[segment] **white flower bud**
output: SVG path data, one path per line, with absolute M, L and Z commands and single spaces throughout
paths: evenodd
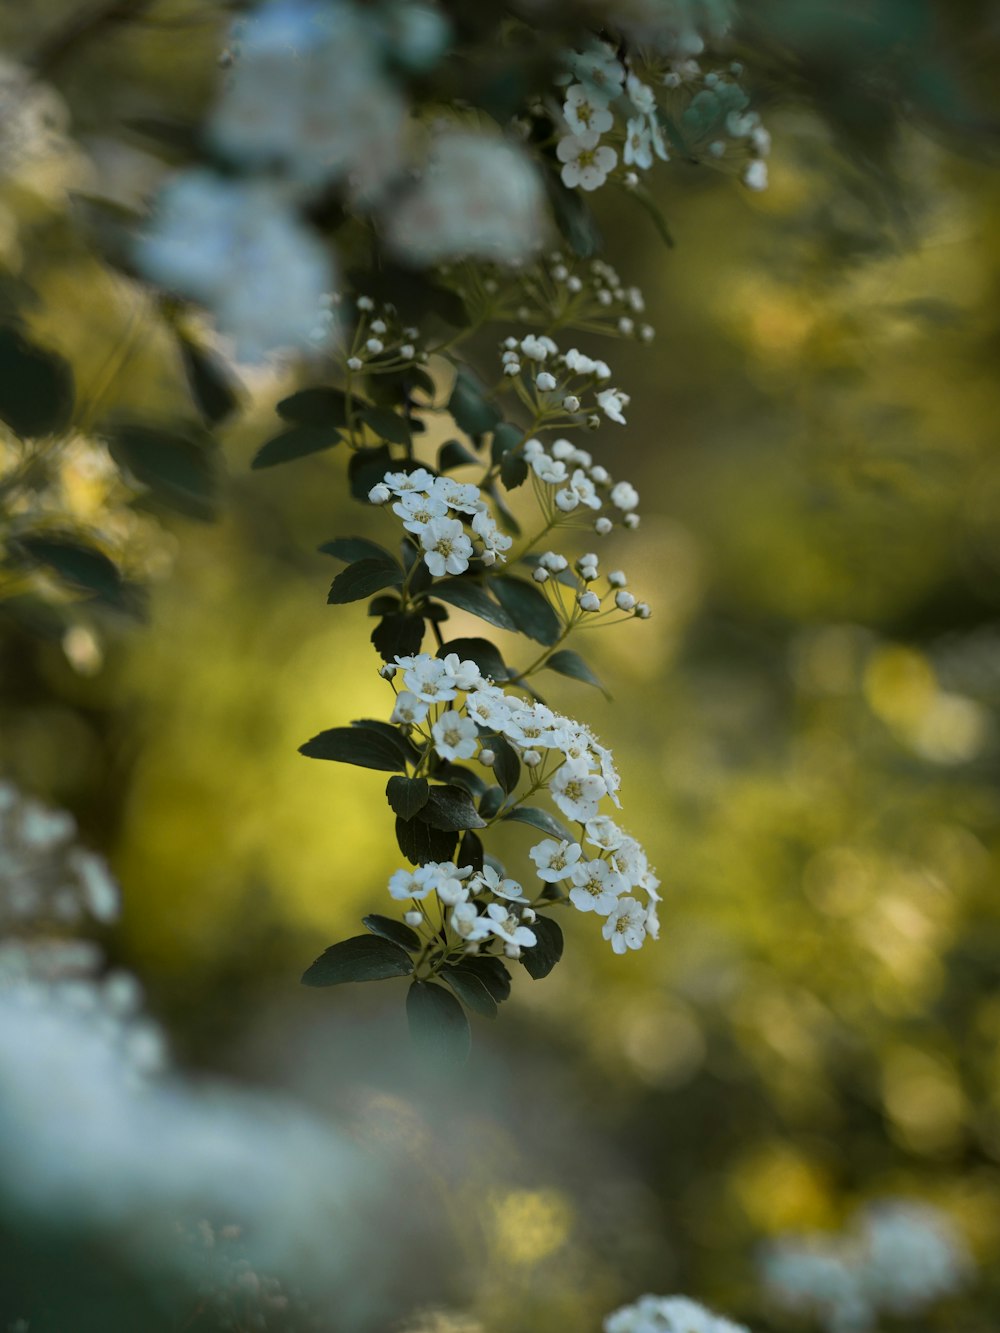
M 364 311 L 371 311 L 374 307 L 374 303 L 370 297 L 362 295 L 357 298 L 356 304 L 358 309 Z
M 503 370 L 504 374 L 511 377 L 520 374 L 521 370 L 520 363 L 512 360 L 505 363 Z
M 622 316 L 618 322 L 618 331 L 623 336 L 631 336 L 634 331 L 634 322 L 631 318 Z
M 353 356 L 348 359 L 347 364 L 348 368 L 352 371 L 360 371 L 363 367 L 363 362 L 360 357 Z
M 384 346 L 381 340 L 377 338 L 369 338 L 365 345 L 368 352 L 373 355 L 378 355 L 384 350 Z
M 583 284 L 581 279 L 575 275 L 571 275 L 567 280 L 566 287 L 573 294 L 577 294 L 582 290 Z
M 371 503 L 379 505 L 384 505 L 390 499 L 391 493 L 388 487 L 383 481 L 374 485 L 368 493 L 368 498 Z
M 541 372 L 536 379 L 536 386 L 539 391 L 548 392 L 555 390 L 557 382 L 554 376 L 548 372 Z
M 509 336 L 504 340 L 503 347 L 509 351 L 513 351 L 519 347 L 518 340 L 512 336 Z
M 624 588 L 627 584 L 627 579 L 623 571 L 617 570 L 608 574 L 608 581 L 613 587 L 620 588 Z
M 594 527 L 598 535 L 604 536 L 608 534 L 612 531 L 613 527 L 612 521 L 606 517 L 602 516 L 595 521 Z
M 538 751 L 532 750 L 525 750 L 522 755 L 522 761 L 525 766 L 529 768 L 537 767 L 541 762 L 541 755 Z
M 599 428 L 601 424 L 601 417 L 595 413 L 588 416 L 586 424 L 588 429 L 595 430 Z
M 588 565 L 592 565 L 596 567 L 599 563 L 599 557 L 596 553 L 590 552 L 591 553 L 586 553 L 581 556 L 578 563 Z
M 384 321 L 380 319 L 377 319 L 372 321 L 370 328 L 372 333 L 378 335 L 383 335 L 386 331 L 387 327 Z
M 536 912 L 530 907 L 523 908 L 521 915 L 521 920 L 524 924 L 529 925 L 535 921 L 537 916 Z
M 636 604 L 636 600 L 633 594 L 625 590 L 619 590 L 615 596 L 615 603 L 618 609 L 627 612 L 632 611 Z
M 580 399 L 574 395 L 567 395 L 563 400 L 562 406 L 567 412 L 574 413 L 578 412 L 580 408 Z
M 600 465 L 596 465 L 591 469 L 590 474 L 592 480 L 597 484 L 604 484 L 608 482 L 610 478 L 609 474 L 605 468 Z
M 629 171 L 624 174 L 623 182 L 626 188 L 633 189 L 639 184 L 639 177 L 637 173 L 633 171 Z
M 497 554 L 494 550 L 485 549 L 478 555 L 484 566 L 491 566 L 497 562 Z
M 422 913 L 412 909 L 404 914 L 404 922 L 411 927 L 418 927 L 422 924 L 424 919 Z
M 578 601 L 582 610 L 586 612 L 597 612 L 600 608 L 600 600 L 596 593 L 592 591 L 586 591 L 578 595 Z
M 640 521 L 640 515 L 633 513 L 627 513 L 624 518 L 624 523 L 625 527 L 631 530 L 638 528 Z
M 552 271 L 553 278 L 558 282 L 565 282 L 569 276 L 569 271 L 564 264 L 557 264 Z
M 639 619 L 648 619 L 651 615 L 651 610 L 648 604 L 642 602 L 635 604 L 634 613 Z
M 480 749 L 478 757 L 479 762 L 485 766 L 492 767 L 496 759 L 496 755 L 494 751 L 487 748 Z
M 393 679 L 397 672 L 397 667 L 393 664 L 387 663 L 382 666 L 379 671 L 380 676 L 387 681 Z
M 533 580 L 541 584 L 547 582 L 549 578 L 549 573 L 547 569 L 540 565 L 535 567 L 532 573 Z
M 406 343 L 401 345 L 399 349 L 399 355 L 406 360 L 412 360 L 415 355 L 415 348 L 413 344 Z
M 552 551 L 544 552 L 540 559 L 541 564 L 548 570 L 553 573 L 560 573 L 568 567 L 568 561 L 565 556 Z
M 655 336 L 655 329 L 650 324 L 642 324 L 639 330 L 639 338 L 644 342 L 651 342 Z

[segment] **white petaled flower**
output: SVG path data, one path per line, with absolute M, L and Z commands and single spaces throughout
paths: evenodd
M 549 883 L 554 883 L 571 876 L 582 855 L 582 848 L 579 843 L 547 839 L 530 849 L 529 856 L 535 863 L 538 878 Z
M 562 485 L 568 478 L 568 471 L 564 462 L 550 458 L 547 454 L 534 454 L 529 461 L 532 469 L 542 482 L 552 485 Z
M 626 165 L 634 165 L 643 170 L 649 170 L 653 164 L 652 137 L 651 131 L 643 118 L 639 117 L 628 120 L 626 127 L 626 140 L 623 152 L 623 159 Z
M 654 92 L 649 86 L 641 82 L 635 74 L 629 72 L 626 82 L 626 88 L 629 99 L 641 116 L 651 116 L 656 110 L 656 101 Z
M 434 484 L 435 478 L 425 468 L 417 468 L 409 472 L 400 471 L 386 474 L 383 479 L 384 484 L 393 492 L 400 496 L 409 493 L 428 492 Z
M 558 346 L 549 336 L 528 334 L 521 340 L 520 349 L 523 354 L 530 359 L 543 363 L 549 356 L 558 354 Z
M 473 891 L 477 892 L 480 888 L 485 888 L 495 896 L 511 901 L 527 901 L 522 886 L 513 879 L 501 877 L 500 873 L 493 867 L 486 864 L 472 882 Z
M 626 512 L 633 510 L 639 504 L 639 495 L 636 489 L 627 481 L 622 481 L 615 484 L 610 493 L 610 498 L 613 505 L 621 511 Z
M 518 916 L 501 903 L 491 903 L 487 909 L 486 915 L 488 919 L 490 931 L 505 942 L 505 952 L 512 957 L 517 957 L 522 948 L 534 946 L 537 942 L 536 934 L 525 926 L 521 925 Z
M 449 508 L 470 514 L 474 514 L 484 509 L 485 505 L 479 488 L 472 484 L 459 482 L 450 477 L 437 477 L 432 484 L 432 494 L 443 501 Z
M 557 143 L 557 157 L 562 162 L 561 179 L 568 188 L 578 187 L 587 191 L 592 191 L 600 187 L 617 164 L 617 154 L 615 150 L 599 143 L 599 134 L 592 132 L 566 136 Z
M 474 531 L 483 541 L 485 551 L 503 562 L 506 558 L 506 552 L 510 550 L 513 543 L 513 539 L 499 530 L 495 521 L 489 511 L 484 509 L 474 515 L 471 525 Z
M 444 517 L 448 512 L 448 508 L 444 501 L 438 497 L 420 492 L 407 491 L 392 504 L 392 512 L 402 519 L 404 529 L 419 535 L 432 519 Z
M 584 52 L 571 51 L 566 57 L 567 65 L 580 82 L 602 93 L 609 102 L 619 95 L 625 78 L 625 70 L 612 48 L 604 41 L 594 40 Z
M 388 889 L 391 896 L 397 900 L 405 900 L 409 898 L 420 900 L 427 896 L 433 890 L 432 877 L 425 865 L 411 871 L 403 869 L 394 872 L 389 881 Z
M 594 89 L 578 83 L 570 86 L 567 91 L 563 112 L 570 130 L 576 134 L 591 132 L 601 134 L 612 128 L 614 118 L 608 107 L 606 98 Z
M 420 699 L 430 703 L 448 702 L 456 697 L 458 690 L 448 672 L 444 662 L 427 654 L 421 654 L 414 659 L 396 659 L 398 664 L 404 668 L 404 682 L 407 688 Z
M 606 1317 L 603 1327 L 605 1333 L 750 1333 L 745 1327 L 713 1313 L 703 1306 L 687 1298 L 678 1296 L 665 1297 L 645 1295 L 631 1305 L 623 1307 Z
M 619 424 L 627 424 L 623 410 L 629 401 L 628 395 L 616 389 L 610 388 L 597 393 L 597 402 L 607 418 Z
M 390 722 L 411 725 L 419 725 L 427 716 L 430 704 L 404 689 L 396 697 L 395 706 L 390 717 Z
M 442 758 L 449 761 L 456 761 L 473 757 L 478 746 L 478 731 L 474 721 L 451 708 L 444 713 L 432 724 L 432 734 L 434 739 L 436 753 Z
M 585 761 L 569 759 L 556 771 L 550 782 L 551 796 L 563 815 L 576 822 L 585 823 L 597 815 L 600 800 L 607 794 L 606 784 L 601 777 L 591 773 Z
M 442 518 L 432 520 L 419 535 L 424 552 L 424 560 L 431 574 L 437 578 L 446 574 L 459 575 L 467 569 L 473 553 L 472 543 L 459 520 Z
M 573 870 L 571 877 L 570 901 L 581 911 L 593 911 L 605 917 L 612 911 L 618 898 L 627 891 L 628 886 L 624 878 L 602 859 L 579 863 Z
M 611 942 L 613 951 L 617 954 L 624 954 L 628 949 L 636 950 L 642 947 L 646 934 L 647 908 L 637 900 L 628 896 L 616 898 L 614 906 L 601 931 L 605 939 Z
M 457 653 L 449 653 L 442 660 L 444 664 L 446 676 L 455 686 L 459 691 L 466 692 L 476 689 L 484 684 L 478 665 L 470 659 L 460 659 Z
M 625 840 L 626 835 L 609 816 L 598 816 L 586 822 L 585 826 L 586 840 L 602 850 L 613 852 L 620 848 Z
M 748 163 L 743 172 L 742 179 L 745 186 L 754 191 L 764 191 L 768 185 L 768 166 L 765 161 L 758 159 Z
M 494 686 L 485 685 L 468 694 L 465 705 L 468 715 L 480 725 L 495 730 L 500 730 L 506 726 L 510 717 L 510 710 L 507 698 L 502 690 Z
M 472 943 L 487 939 L 491 933 L 489 918 L 479 913 L 475 904 L 466 900 L 456 904 L 449 917 L 449 923 L 456 934 Z

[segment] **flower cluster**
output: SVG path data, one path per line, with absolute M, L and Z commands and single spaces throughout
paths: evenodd
M 881 1313 L 909 1318 L 920 1314 L 936 1301 L 956 1290 L 967 1276 L 970 1261 L 964 1246 L 948 1219 L 933 1207 L 902 1200 L 884 1200 L 858 1213 L 847 1235 L 815 1235 L 778 1240 L 762 1254 L 762 1275 L 774 1302 L 788 1309 L 816 1314 L 830 1333 L 863 1333 L 875 1326 Z
M 401 520 L 404 528 L 416 538 L 427 568 L 433 577 L 455 576 L 467 570 L 475 555 L 487 565 L 504 560 L 513 540 L 499 530 L 477 486 L 458 482 L 448 477 L 434 476 L 426 469 L 419 467 L 409 472 L 389 472 L 368 494 L 373 504 L 385 504 L 392 500 L 392 510 Z
M 345 351 L 345 362 L 348 372 L 365 374 L 392 373 L 414 363 L 426 363 L 428 355 L 420 346 L 420 329 L 402 322 L 393 303 L 377 303 L 368 295 L 358 295 L 354 301 L 356 316 L 352 335 Z M 333 305 L 341 307 L 343 298 L 336 294 Z
M 621 1308 L 604 1318 L 604 1333 L 749 1333 L 746 1328 L 711 1312 L 700 1304 L 688 1298 L 679 1296 L 664 1297 L 645 1295 L 633 1304 Z
M 626 424 L 624 409 L 630 401 L 628 394 L 608 385 L 613 373 L 605 361 L 588 356 L 574 346 L 563 352 L 550 336 L 530 334 L 520 339 L 510 336 L 504 342 L 500 356 L 503 375 L 514 381 L 519 395 L 539 421 L 577 420 L 583 412 L 592 428 L 600 424 L 601 415 L 621 425 Z M 591 392 L 595 398 L 587 410 L 586 397 Z

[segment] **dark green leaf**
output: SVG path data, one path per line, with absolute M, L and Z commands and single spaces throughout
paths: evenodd
M 467 1059 L 470 1047 L 471 1037 L 468 1020 L 460 1003 L 442 986 L 433 982 L 414 981 L 408 991 L 406 1008 L 411 1038 L 424 1057 L 446 1064 L 461 1064 Z
M 572 250 L 579 258 L 590 258 L 599 253 L 603 245 L 602 236 L 590 208 L 579 191 L 568 189 L 553 172 L 545 175 L 556 224 Z
M 347 939 L 331 946 L 307 969 L 302 978 L 302 984 L 313 986 L 329 986 L 346 983 L 385 979 L 412 974 L 414 966 L 413 961 L 406 952 L 395 943 L 379 936 L 366 935 Z
M 521 532 L 521 527 L 506 504 L 500 491 L 494 483 L 487 490 L 494 502 L 500 527 L 507 533 L 515 537 L 519 536 Z
M 438 459 L 438 470 L 443 473 L 470 464 L 478 464 L 479 460 L 457 440 L 452 440 L 445 443 L 441 448 Z
M 511 978 L 508 970 L 498 957 L 490 955 L 469 955 L 459 965 L 462 970 L 474 973 L 483 983 L 498 1005 L 509 997 L 511 989 Z
M 371 730 L 352 727 L 340 727 L 323 731 L 298 748 L 299 752 L 307 757 L 335 761 L 390 772 L 404 770 L 404 762 L 399 750 L 389 739 Z
M 486 785 L 478 774 L 456 763 L 445 761 L 440 761 L 435 770 L 435 775 L 447 782 L 461 787 L 475 799 L 479 799 L 485 793 Z
M 521 445 L 525 437 L 524 431 L 520 427 L 506 422 L 501 422 L 495 427 L 491 444 L 491 461 L 498 464 L 508 453 Z
M 474 972 L 460 966 L 443 968 L 440 974 L 463 1004 L 470 1010 L 488 1018 L 495 1018 L 497 1013 L 497 1004 L 483 980 Z
M 363 918 L 362 923 L 372 934 L 389 941 L 410 952 L 418 952 L 422 946 L 422 942 L 415 932 L 403 922 L 377 914 L 370 914 Z
M 369 559 L 393 559 L 389 551 L 371 540 L 361 537 L 351 537 L 349 538 L 336 538 L 324 543 L 318 547 L 318 551 L 348 563 Z
M 493 772 L 504 791 L 509 794 L 517 787 L 520 776 L 521 765 L 517 753 L 506 739 L 498 733 L 491 733 L 485 739 L 485 743 L 494 753 L 496 757 L 493 767 Z
M 504 609 L 520 631 L 537 642 L 549 646 L 556 642 L 562 632 L 562 625 L 554 610 L 536 584 L 511 576 L 502 576 L 492 581 L 493 590 Z
M 394 813 L 404 820 L 412 819 L 428 802 L 429 787 L 427 781 L 421 777 L 409 778 L 401 776 L 393 776 L 388 781 L 386 792 L 388 802 Z
M 426 804 L 420 812 L 419 819 L 433 828 L 445 831 L 456 831 L 486 827 L 486 822 L 476 810 L 468 793 L 457 785 L 431 786 Z
M 387 472 L 394 470 L 395 466 L 390 450 L 385 444 L 374 447 L 360 448 L 352 454 L 348 464 L 348 476 L 351 493 L 354 498 L 367 503 L 370 490 L 381 481 Z
M 401 757 L 410 764 L 414 764 L 419 761 L 421 753 L 399 728 L 393 724 L 374 719 L 360 719 L 352 722 L 351 727 L 376 732 L 396 748 Z
M 610 699 L 610 694 L 597 676 L 579 654 L 572 650 L 566 649 L 553 654 L 544 665 L 560 674 L 594 686 Z
M 215 425 L 231 414 L 239 405 L 239 382 L 224 359 L 211 349 L 198 345 L 179 332 L 178 340 L 185 372 L 194 401 L 205 421 L 210 425 Z
M 466 578 L 454 578 L 437 582 L 433 587 L 434 596 L 447 603 L 476 616 L 499 628 L 507 630 L 516 630 L 517 626 L 511 617 L 493 598 L 485 588 Z
M 375 616 L 381 617 L 391 615 L 396 613 L 401 604 L 400 598 L 394 594 L 384 594 L 373 598 L 369 604 L 367 613 L 370 617 Z
M 419 613 L 392 613 L 385 616 L 371 633 L 371 641 L 384 661 L 391 662 L 394 658 L 417 654 L 420 650 L 424 634 L 424 619 Z
M 377 435 L 388 442 L 401 445 L 410 444 L 411 432 L 409 423 L 396 413 L 384 408 L 374 407 L 361 412 L 361 420 Z
M 117 567 L 103 552 L 74 536 L 52 533 L 22 534 L 12 545 L 12 554 L 28 556 L 29 561 L 46 565 L 72 587 L 94 595 L 102 603 L 135 613 L 138 608 L 136 593 L 125 584 Z
M 474 873 L 482 872 L 484 863 L 483 843 L 476 833 L 470 830 L 465 832 L 461 840 L 459 849 L 458 864 L 462 866 L 471 865 Z
M 501 786 L 495 785 L 488 788 L 481 799 L 479 807 L 481 815 L 488 820 L 493 818 L 500 809 L 507 794 Z
M 527 806 L 516 806 L 503 816 L 503 820 L 525 823 L 534 827 L 554 838 L 571 842 L 575 841 L 574 835 L 566 826 L 544 809 Z
M 500 477 L 507 490 L 512 490 L 521 486 L 528 477 L 528 464 L 520 453 L 508 452 L 503 455 L 500 464 Z
M 112 429 L 108 437 L 109 449 L 116 462 L 139 482 L 148 487 L 155 499 L 191 517 L 207 521 L 214 516 L 218 486 L 217 453 L 196 428 L 188 426 L 171 429 L 127 423 Z
M 75 397 L 74 378 L 70 364 L 61 356 L 30 342 L 12 327 L 0 328 L 0 417 L 20 438 L 29 439 L 56 434 L 66 430 L 72 421 Z
M 468 435 L 475 438 L 493 429 L 500 420 L 501 414 L 494 404 L 489 401 L 483 388 L 469 370 L 463 367 L 459 369 L 448 405 L 448 409 L 459 427 Z
M 323 451 L 337 444 L 342 436 L 334 427 L 301 425 L 292 427 L 266 442 L 256 453 L 251 463 L 251 468 L 257 470 L 273 466 Z
M 321 427 L 338 427 L 347 425 L 347 396 L 342 390 L 324 385 L 301 390 L 278 402 L 275 410 L 280 417 L 297 425 Z
M 454 831 L 449 832 L 432 828 L 419 818 L 405 821 L 397 817 L 395 827 L 397 843 L 404 856 L 413 864 L 424 864 L 430 861 L 448 861 L 452 859 L 458 840 L 458 834 Z
M 529 948 L 524 948 L 520 956 L 520 961 L 533 979 L 540 979 L 548 975 L 563 955 L 563 935 L 559 926 L 550 918 L 537 916 L 530 928 L 536 935 L 536 945 Z
M 444 644 L 437 652 L 437 657 L 442 658 L 449 654 L 456 654 L 460 659 L 473 661 L 483 675 L 495 681 L 502 681 L 508 678 L 509 672 L 498 649 L 488 640 L 482 638 L 470 637 L 452 640 Z
M 344 604 L 360 600 L 386 587 L 402 585 L 403 571 L 395 560 L 390 557 L 365 558 L 347 567 L 333 581 L 327 598 L 328 604 Z

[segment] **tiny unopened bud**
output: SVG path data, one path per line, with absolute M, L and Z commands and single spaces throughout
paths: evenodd
M 634 331 L 634 321 L 628 317 L 621 317 L 618 322 L 618 332 L 624 336 L 631 336 Z
M 484 566 L 491 566 L 495 564 L 497 560 L 497 554 L 495 551 L 488 549 L 484 549 L 480 555 L 480 558 Z
M 600 600 L 596 593 L 592 591 L 587 591 L 579 594 L 578 601 L 581 609 L 586 612 L 597 612 L 600 608 Z
M 593 552 L 589 552 L 583 554 L 579 559 L 579 563 L 585 565 L 592 565 L 596 567 L 599 563 L 599 556 Z
M 412 909 L 404 914 L 404 922 L 411 927 L 418 927 L 422 924 L 424 919 L 422 913 Z
M 639 338 L 644 342 L 651 342 L 655 337 L 655 329 L 650 324 L 642 324 L 639 329 Z
M 626 188 L 633 189 L 638 185 L 639 181 L 638 173 L 631 171 L 625 173 L 623 180 L 623 182 Z
M 581 279 L 575 275 L 571 275 L 567 280 L 566 285 L 568 290 L 573 294 L 577 294 L 582 290 L 583 284 Z
M 496 755 L 494 751 L 488 748 L 484 748 L 480 750 L 478 757 L 479 762 L 485 766 L 490 767 L 494 765 L 496 759 Z
M 636 604 L 636 600 L 633 594 L 625 590 L 619 590 L 615 596 L 615 603 L 618 608 L 625 612 L 632 611 Z
M 588 429 L 595 430 L 599 428 L 601 424 L 601 417 L 597 414 L 589 414 L 586 424 Z
M 371 503 L 381 505 L 387 503 L 390 498 L 391 493 L 388 487 L 383 481 L 374 485 L 368 493 L 368 498 Z
M 548 392 L 555 390 L 557 383 L 555 378 L 550 372 L 541 372 L 536 379 L 536 386 L 539 391 Z
M 504 341 L 503 345 L 508 351 L 517 349 L 519 345 L 518 340 L 512 336 L 508 336 Z
M 381 340 L 377 338 L 369 338 L 365 345 L 368 352 L 373 355 L 378 355 L 384 350 L 384 346 Z
M 624 516 L 624 523 L 625 527 L 631 530 L 638 528 L 640 521 L 640 515 L 633 513 L 629 513 Z
M 363 367 L 363 361 L 358 356 L 353 356 L 348 359 L 347 364 L 348 368 L 353 371 L 360 371 Z
M 380 668 L 379 673 L 382 678 L 390 682 L 397 673 L 397 668 L 394 664 L 386 663 Z
M 562 406 L 567 412 L 574 413 L 578 412 L 580 408 L 580 401 L 578 397 L 574 395 L 567 395 L 563 400 Z
M 522 755 L 522 761 L 526 767 L 531 768 L 537 767 L 541 762 L 541 754 L 535 750 L 526 750 Z
M 372 320 L 370 327 L 373 334 L 378 335 L 383 335 L 386 331 L 387 327 L 384 321 L 380 319 Z
M 415 348 L 413 344 L 406 343 L 401 345 L 399 349 L 399 356 L 406 360 L 412 360 L 415 355 Z
M 608 581 L 613 587 L 620 588 L 624 588 L 627 584 L 627 579 L 623 571 L 617 570 L 608 574 Z
M 605 468 L 600 465 L 596 465 L 591 469 L 590 474 L 592 480 L 597 484 L 605 484 L 610 479 L 609 474 Z
M 504 374 L 512 377 L 520 374 L 521 370 L 520 363 L 514 360 L 510 360 L 505 363 L 503 369 Z
M 548 581 L 549 577 L 549 573 L 547 569 L 540 565 L 535 567 L 532 574 L 533 580 L 540 584 Z
M 605 516 L 601 516 L 595 521 L 594 528 L 598 535 L 604 536 L 608 534 L 612 531 L 613 527 L 612 521 Z
M 374 308 L 374 303 L 370 297 L 362 295 L 357 298 L 356 305 L 359 310 L 370 311 Z
M 648 604 L 642 602 L 635 604 L 634 613 L 639 619 L 648 619 L 651 615 L 651 610 Z
M 532 908 L 528 907 L 523 909 L 521 916 L 521 921 L 526 924 L 529 925 L 536 920 L 536 913 Z

